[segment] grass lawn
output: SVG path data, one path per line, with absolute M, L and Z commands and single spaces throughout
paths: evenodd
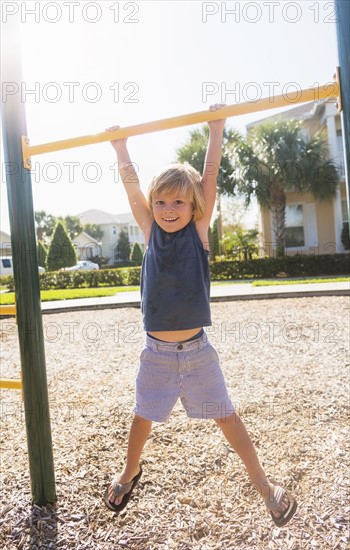
M 48 290 L 41 291 L 41 301 L 53 301 L 71 299 L 111 296 L 121 292 L 135 291 L 139 290 L 139 286 L 120 286 L 118 287 L 79 288 L 77 289 Z M 349 277 L 322 277 L 318 278 L 292 279 L 245 280 L 225 281 L 212 281 L 213 286 L 223 285 L 246 284 L 251 284 L 254 286 L 264 286 L 314 283 L 335 282 L 345 282 L 350 281 Z M 0 305 L 9 305 L 15 303 L 15 296 L 14 292 L 5 292 L 0 294 Z
M 260 280 L 256 280 L 252 282 L 252 286 L 271 286 L 280 285 L 301 284 L 308 284 L 323 283 L 346 282 L 350 282 L 350 277 L 339 277 L 329 278 L 323 277 L 321 278 L 294 279 L 282 279 Z
M 49 301 L 53 301 L 69 299 L 73 299 L 97 297 L 111 296 L 121 292 L 134 291 L 140 288 L 137 286 L 127 286 L 123 287 L 112 287 L 90 288 L 69 289 L 55 290 L 45 290 L 41 291 L 41 302 Z M 0 294 L 0 305 L 7 305 L 15 303 L 15 293 L 12 292 Z

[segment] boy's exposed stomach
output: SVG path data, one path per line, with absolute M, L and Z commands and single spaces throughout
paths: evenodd
M 153 337 L 166 342 L 182 342 L 191 338 L 197 334 L 203 327 L 199 327 L 197 328 L 183 330 L 171 331 L 148 331 L 148 334 Z

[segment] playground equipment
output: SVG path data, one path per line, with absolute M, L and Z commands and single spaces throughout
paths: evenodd
M 0 305 L 0 315 L 16 315 L 16 306 L 14 305 Z
M 21 380 L 4 379 L 0 379 L 0 388 L 7 389 L 17 389 L 19 390 L 23 388 Z
M 104 132 L 97 134 L 84 136 L 32 146 L 27 136 L 22 136 L 23 163 L 25 168 L 30 169 L 31 165 L 30 156 L 40 154 L 109 141 L 113 139 L 123 138 L 190 125 L 201 123 L 220 118 L 227 118 L 265 110 L 272 109 L 297 103 L 302 103 L 327 99 L 333 99 L 339 97 L 338 102 L 339 110 L 341 109 L 340 90 L 337 71 L 335 76 L 335 80 L 322 86 L 314 87 L 303 90 L 298 90 L 296 97 L 292 99 L 286 94 L 265 98 L 252 102 L 247 102 L 230 105 L 224 107 L 218 112 L 201 111 L 131 126 L 118 129 L 114 132 Z
M 16 297 L 16 309 L 21 359 L 23 392 L 32 496 L 33 502 L 39 506 L 56 501 L 55 483 L 46 370 L 38 269 L 36 255 L 36 243 L 30 165 L 30 157 L 36 154 L 103 142 L 114 139 L 204 122 L 218 118 L 235 116 L 283 106 L 291 106 L 291 100 L 283 96 L 228 106 L 216 113 L 204 111 L 124 128 L 116 131 L 34 146 L 29 145 L 26 128 L 25 107 L 18 95 L 14 93 L 3 104 L 3 126 L 5 162 L 11 233 L 12 249 L 16 251 L 14 258 L 14 273 Z M 340 73 L 336 82 L 300 92 L 293 103 L 300 103 L 339 96 L 342 89 L 343 120 L 346 167 L 350 160 L 350 144 L 349 131 L 350 125 L 349 84 L 350 48 L 349 37 L 350 3 L 336 0 L 338 41 L 340 57 Z M 15 83 L 22 82 L 20 51 L 16 18 L 12 17 L 3 27 L 3 81 Z
M 0 388 L 7 389 L 22 389 L 22 381 L 20 380 L 4 379 L 0 379 Z M 3 305 L 1 306 L 0 307 L 0 316 L 7 315 L 16 315 L 16 307 L 13 305 Z

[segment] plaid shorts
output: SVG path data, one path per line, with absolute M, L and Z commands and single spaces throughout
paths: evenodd
M 152 421 L 163 422 L 168 419 L 179 397 L 188 417 L 200 419 L 222 419 L 234 413 L 234 407 L 229 397 L 217 353 L 208 340 L 207 336 L 204 332 L 198 339 L 177 343 L 162 342 L 146 335 L 146 342 L 140 357 L 140 365 L 136 381 L 136 403 L 134 411 L 137 415 Z

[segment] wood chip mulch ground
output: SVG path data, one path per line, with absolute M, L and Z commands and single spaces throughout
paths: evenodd
M 298 511 L 288 526 L 280 529 L 273 524 L 261 500 L 250 485 L 243 467 L 212 420 L 188 420 L 179 403 L 166 424 L 155 424 L 143 454 L 143 475 L 125 511 L 117 517 L 102 503 L 103 492 L 112 475 L 122 469 L 134 398 L 134 384 L 143 337 L 140 312 L 137 308 L 52 314 L 43 317 L 58 503 L 45 507 L 32 506 L 23 406 L 20 391 L 1 390 L 1 473 L 0 546 L 3 550 L 40 549 L 110 550 L 114 549 L 161 550 L 340 549 L 349 548 L 349 455 L 348 451 L 349 371 L 349 299 L 345 296 L 232 302 L 212 304 L 213 324 L 208 333 L 220 356 L 230 394 L 249 431 L 268 475 L 295 493 L 299 504 Z M 2 377 L 18 378 L 20 364 L 15 320 L 7 318 L 0 321 Z

